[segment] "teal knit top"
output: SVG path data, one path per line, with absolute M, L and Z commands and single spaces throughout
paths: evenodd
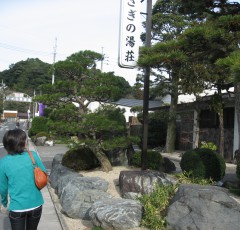
M 39 191 L 35 184 L 34 180 L 33 167 L 31 159 L 27 151 L 21 154 L 11 155 L 9 154 L 0 159 L 0 187 L 1 201 L 4 207 L 7 207 L 8 203 L 8 194 L 10 198 L 10 204 L 8 208 L 10 210 L 21 210 L 30 209 L 41 205 L 44 203 L 41 191 Z M 32 152 L 37 165 L 44 171 L 46 172 L 46 169 L 36 152 L 32 151 Z

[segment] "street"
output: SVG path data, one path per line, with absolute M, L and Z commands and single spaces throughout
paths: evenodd
M 0 158 L 1 158 L 7 154 L 7 153 L 3 146 L 2 141 L 4 135 L 8 130 L 15 129 L 16 125 L 16 122 L 12 121 L 10 122 L 6 122 L 1 125 L 0 126 Z M 24 123 L 20 123 L 20 128 L 24 130 L 24 132 L 26 127 Z

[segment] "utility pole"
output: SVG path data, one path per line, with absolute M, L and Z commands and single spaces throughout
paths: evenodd
M 101 73 L 103 70 L 103 62 L 104 58 L 103 49 L 105 47 L 101 47 L 102 49 L 102 54 L 101 67 Z
M 148 120 L 149 100 L 149 89 L 150 71 L 150 67 L 146 67 L 145 69 L 144 80 L 144 92 L 143 111 L 143 145 L 141 159 L 141 168 L 142 170 L 146 170 L 147 168 L 147 150 L 148 130 Z M 152 17 L 152 0 L 147 0 L 147 10 L 146 29 L 146 37 L 145 46 L 147 47 L 151 47 L 151 37 Z
M 55 38 L 55 44 L 53 48 L 54 52 L 53 55 L 53 59 L 52 74 L 52 86 L 54 84 L 55 80 L 55 74 L 54 76 L 55 72 L 55 65 L 56 57 L 57 43 L 57 38 Z

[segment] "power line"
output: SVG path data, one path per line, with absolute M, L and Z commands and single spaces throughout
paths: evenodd
M 47 56 L 53 55 L 49 52 L 46 52 L 34 50 L 23 48 L 11 45 L 4 43 L 0 43 L 0 47 L 6 49 L 10 50 L 24 53 L 37 54 Z

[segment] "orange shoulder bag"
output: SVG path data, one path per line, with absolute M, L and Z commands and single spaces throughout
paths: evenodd
M 34 171 L 34 175 L 35 183 L 38 189 L 40 190 L 46 186 L 48 181 L 48 177 L 47 173 L 46 173 L 37 166 L 34 158 L 31 152 L 28 149 L 28 153 L 32 161 L 34 168 L 33 173 Z

